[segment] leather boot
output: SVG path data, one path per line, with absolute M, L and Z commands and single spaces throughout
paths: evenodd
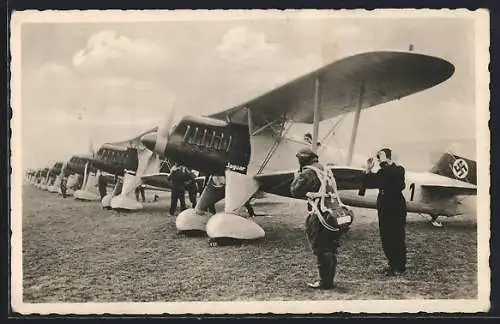
M 335 286 L 335 280 L 337 264 L 337 256 L 335 253 L 331 253 L 331 266 L 330 275 L 332 284 L 332 288 L 336 287 Z
M 308 284 L 309 287 L 315 289 L 333 289 L 333 277 L 332 272 L 333 264 L 332 253 L 325 253 L 317 255 L 317 262 L 320 280 L 312 284 Z

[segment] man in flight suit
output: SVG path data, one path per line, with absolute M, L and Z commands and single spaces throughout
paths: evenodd
M 377 208 L 381 241 L 384 252 L 388 260 L 389 267 L 386 271 L 387 276 L 401 275 L 406 269 L 406 256 L 405 229 L 407 212 L 405 199 L 401 192 L 405 187 L 405 169 L 401 166 L 397 165 L 391 160 L 392 152 L 389 148 L 384 148 L 377 153 L 377 159 L 381 168 L 375 173 L 371 172 L 374 166 L 374 162 L 373 158 L 368 158 L 366 172 L 363 185 L 367 188 L 379 188 L 379 193 L 377 199 Z
M 346 232 L 352 221 L 353 213 L 340 200 L 338 195 L 336 183 L 333 175 L 323 165 L 319 164 L 317 155 L 310 148 L 303 148 L 296 154 L 299 161 L 300 171 L 296 173 L 290 189 L 293 197 L 300 199 L 308 198 L 308 210 L 309 214 L 306 220 L 306 233 L 309 243 L 316 258 L 319 272 L 320 281 L 307 285 L 311 288 L 316 289 L 333 289 L 337 263 L 337 250 L 341 234 Z M 349 220 L 340 226 L 340 219 L 336 216 L 339 211 L 344 211 Z M 326 212 L 321 209 L 321 205 L 326 206 L 329 210 Z

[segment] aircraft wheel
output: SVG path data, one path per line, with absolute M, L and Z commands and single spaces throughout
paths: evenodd
M 209 247 L 217 247 L 218 245 L 217 241 L 215 240 L 209 239 L 208 243 L 209 245 Z

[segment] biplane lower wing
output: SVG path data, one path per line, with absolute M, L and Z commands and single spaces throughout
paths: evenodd
M 172 189 L 172 184 L 169 179 L 169 173 L 159 173 L 144 175 L 141 178 L 143 186 L 144 185 L 151 188 L 151 189 L 169 191 Z M 196 181 L 198 188 L 204 187 L 205 177 L 196 177 Z
M 429 195 L 444 197 L 445 196 L 470 195 L 477 195 L 477 186 L 475 185 L 456 180 L 445 178 L 443 176 L 442 181 L 431 181 L 421 185 L 424 192 Z M 262 174 L 254 176 L 259 184 L 259 190 L 269 193 L 291 198 L 290 187 L 294 177 L 294 171 L 286 171 L 267 174 Z M 343 166 L 329 166 L 335 177 L 337 184 L 338 190 L 354 190 L 375 189 L 372 187 L 367 187 L 364 183 L 363 178 L 365 173 L 363 169 L 359 168 Z
M 452 184 L 448 185 L 427 185 L 423 184 L 422 188 L 427 194 L 439 196 L 443 197 L 444 196 L 464 196 L 477 195 L 477 187 L 474 185 L 463 184 L 453 185 Z
M 286 197 L 292 197 L 290 190 L 290 185 L 293 180 L 295 171 L 285 171 L 283 172 L 279 172 L 266 174 L 262 174 L 254 176 L 258 183 L 261 191 Z M 334 166 L 328 166 L 332 171 L 336 179 L 338 190 L 358 190 L 363 188 L 363 184 L 364 170 L 352 167 Z

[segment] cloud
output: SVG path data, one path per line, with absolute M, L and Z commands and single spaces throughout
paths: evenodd
M 120 74 L 138 72 L 142 70 L 149 70 L 157 68 L 166 62 L 168 58 L 168 53 L 165 47 L 158 44 L 147 39 L 131 39 L 127 37 L 118 35 L 115 31 L 109 30 L 105 30 L 91 36 L 87 43 L 86 47 L 73 55 L 72 62 L 77 69 L 82 72 L 93 72 L 102 73 L 111 72 L 114 74 Z
M 70 68 L 54 62 L 47 62 L 29 73 L 27 75 L 25 79 L 28 84 L 32 86 L 38 87 L 57 86 L 57 87 L 65 85 L 67 80 L 71 78 L 73 74 Z
M 132 82 L 132 80 L 128 78 L 122 77 L 116 77 L 106 76 L 96 80 L 97 85 L 98 87 L 109 88 L 119 88 L 127 86 Z
M 216 50 L 222 58 L 234 61 L 245 61 L 261 57 L 265 57 L 272 56 L 277 50 L 277 45 L 269 43 L 266 38 L 266 34 L 255 32 L 243 26 L 239 26 L 229 30 L 223 35 L 221 43 L 216 48 Z

